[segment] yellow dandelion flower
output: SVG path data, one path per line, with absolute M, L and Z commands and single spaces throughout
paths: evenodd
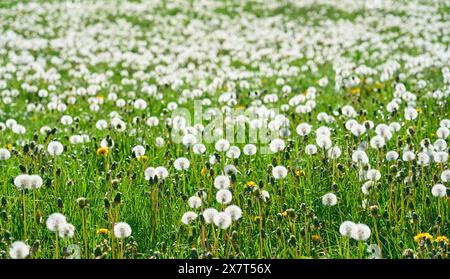
M 100 235 L 105 235 L 110 233 L 111 232 L 107 229 L 105 228 L 101 228 L 97 230 L 97 234 Z
M 433 240 L 433 236 L 428 233 L 421 233 L 417 234 L 414 238 L 414 241 L 418 243 L 420 243 L 422 240 L 427 239 L 431 241 Z
M 249 181 L 245 184 L 249 187 L 255 187 L 256 185 L 257 184 L 253 181 Z
M 143 155 L 136 158 L 138 161 L 145 161 L 149 158 L 147 156 Z
M 297 175 L 295 176 L 304 176 L 305 174 L 304 170 L 296 170 L 295 174 Z
M 311 236 L 312 240 L 316 242 L 320 241 L 321 239 L 320 235 L 315 234 Z
M 360 93 L 360 88 L 353 88 L 350 90 L 351 94 L 355 94 L 353 95 L 358 94 Z
M 446 244 L 450 243 L 449 242 L 448 238 L 445 236 L 440 236 L 436 237 L 435 241 L 438 243 L 444 242 Z
M 375 88 L 379 89 L 383 87 L 383 84 L 379 82 L 376 82 L 375 84 Z
M 9 143 L 10 144 L 6 144 L 6 148 L 10 151 L 12 150 L 13 146 L 13 145 Z
M 284 217 L 287 217 L 288 215 L 287 211 L 285 211 L 280 214 Z
M 204 176 L 206 175 L 208 170 L 207 169 L 206 167 L 203 167 L 201 171 L 201 175 Z
M 97 154 L 97 155 L 102 156 L 104 156 L 108 155 L 109 151 L 110 150 L 106 147 L 100 147 L 99 149 L 98 147 Z
M 420 108 L 416 108 L 416 110 L 418 113 L 422 113 L 424 111 Z

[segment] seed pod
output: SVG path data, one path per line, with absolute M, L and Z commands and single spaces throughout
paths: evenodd
M 57 201 L 57 206 L 60 210 L 61 209 L 65 206 L 63 206 L 63 202 L 61 198 L 58 198 Z
M 77 199 L 77 202 L 80 208 L 83 209 L 87 206 L 87 199 L 83 197 L 81 197 Z
M 104 201 L 104 203 L 105 209 L 109 209 L 111 206 L 110 202 L 105 196 Z
M 119 205 L 121 202 L 122 193 L 121 192 L 117 192 L 114 198 L 114 205 Z

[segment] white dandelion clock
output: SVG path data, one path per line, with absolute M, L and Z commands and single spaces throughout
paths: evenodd
M 14 185 L 20 190 L 30 189 L 31 187 L 31 182 L 30 175 L 26 174 L 21 174 L 14 178 Z
M 359 223 L 361 224 L 356 224 L 353 231 L 352 232 L 352 238 L 358 241 L 365 241 L 369 239 L 371 234 L 371 230 L 370 229 L 367 225 L 363 224 Z
M 216 194 L 216 200 L 221 204 L 225 204 L 225 205 L 230 203 L 232 199 L 232 193 L 228 190 L 224 189 L 220 189 Z
M 53 213 L 48 217 L 46 221 L 46 225 L 48 229 L 49 230 L 53 232 L 58 232 L 63 229 L 64 229 L 67 224 L 66 218 L 63 214 L 59 213 Z
M 243 149 L 243 153 L 248 156 L 250 156 L 255 155 L 257 151 L 257 147 L 253 144 L 249 144 L 245 145 Z
M 206 224 L 210 224 L 213 223 L 214 218 L 218 213 L 218 211 L 216 209 L 212 208 L 208 208 L 204 210 L 202 214 Z
M 286 177 L 288 172 L 286 168 L 283 166 L 277 166 L 273 168 L 272 173 L 273 177 L 276 179 L 282 179 Z
M 130 225 L 125 222 L 119 222 L 115 224 L 114 225 L 113 232 L 115 237 L 118 239 L 124 239 L 130 236 L 132 232 Z
M 393 152 L 392 150 L 387 152 L 385 157 L 388 162 L 389 160 L 389 162 L 397 160 L 399 156 L 398 152 L 394 151 Z
M 281 139 L 274 139 L 270 142 L 269 147 L 269 148 L 272 153 L 276 153 L 281 151 L 284 150 L 285 146 L 285 142 Z
M 132 151 L 135 156 L 136 157 L 140 157 L 144 155 L 146 151 L 145 152 L 145 148 L 142 145 L 138 145 L 134 147 L 133 146 Z
M 193 145 L 192 149 L 195 154 L 204 154 L 206 152 L 206 148 L 204 144 L 198 143 L 194 145 Z
M 189 207 L 195 209 L 193 208 L 197 208 L 201 207 L 202 203 L 202 201 L 200 197 L 197 196 L 193 196 L 188 199 L 188 203 Z
M 341 223 L 339 230 L 340 234 L 345 237 L 350 238 L 353 236 L 353 232 L 355 229 L 356 224 L 353 222 L 349 221 L 345 221 Z
M 59 230 L 59 236 L 62 238 L 71 238 L 73 237 L 75 232 L 75 228 L 72 224 L 68 223 L 65 226 Z
M 12 243 L 9 250 L 9 254 L 12 259 L 24 259 L 28 257 L 30 253 L 30 246 L 25 243 L 21 241 L 16 241 Z
M 194 212 L 190 211 L 189 212 L 185 212 L 182 216 L 181 220 L 183 224 L 188 225 L 193 222 L 193 221 L 197 219 L 198 215 Z
M 229 176 L 222 175 L 218 175 L 214 180 L 214 186 L 215 188 L 220 190 L 221 189 L 227 189 L 229 188 L 231 183 L 229 178 L 227 177 Z
M 179 157 L 181 158 L 177 158 L 174 162 L 174 165 L 175 169 L 179 171 L 186 170 L 189 168 L 190 164 L 189 160 L 183 157 Z
M 450 182 L 450 170 L 446 170 L 442 172 L 440 177 L 442 182 Z
M 442 198 L 447 196 L 447 191 L 446 187 L 442 184 L 437 184 L 433 186 L 431 190 L 433 196 L 435 197 Z
M 58 156 L 62 154 L 64 149 L 63 145 L 59 142 L 57 141 L 53 141 L 48 144 L 47 149 L 48 154 L 52 156 Z
M 213 221 L 216 226 L 221 229 L 226 229 L 231 225 L 232 221 L 232 219 L 230 215 L 224 212 L 219 212 L 214 216 Z
M 11 154 L 9 150 L 4 148 L 0 148 L 0 161 L 4 161 L 8 160 L 11 156 Z
M 215 144 L 215 149 L 220 152 L 224 152 L 228 150 L 230 148 L 230 144 L 228 140 L 224 139 L 219 139 Z
M 305 152 L 306 154 L 311 156 L 317 153 L 318 150 L 316 146 L 312 144 L 310 144 L 305 147 Z
M 296 130 L 297 134 L 303 137 L 307 136 L 311 131 L 312 126 L 307 123 L 300 123 L 296 128 Z
M 331 193 L 328 193 L 322 196 L 322 204 L 325 206 L 335 206 L 337 203 L 337 196 L 335 194 Z
M 229 215 L 234 222 L 242 217 L 242 211 L 240 207 L 236 205 L 231 205 L 227 207 L 224 212 L 228 214 L 230 214 Z

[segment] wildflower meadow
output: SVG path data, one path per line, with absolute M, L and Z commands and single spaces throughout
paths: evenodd
M 4 259 L 344 259 L 449 259 L 450 250 L 450 171 L 448 162 L 450 125 L 450 3 L 443 0 L 286 0 L 282 1 L 144 0 L 5 1 L 0 1 L 0 256 Z

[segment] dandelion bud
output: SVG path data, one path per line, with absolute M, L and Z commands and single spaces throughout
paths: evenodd
M 289 245 L 294 246 L 298 245 L 297 244 L 297 241 L 295 237 L 296 236 L 291 235 L 289 239 L 288 240 Z
M 231 235 L 232 241 L 236 242 L 238 238 L 238 232 L 234 230 Z
M 372 206 L 369 207 L 369 208 L 371 216 L 376 217 L 377 217 L 379 213 L 379 209 L 378 206 L 374 205 Z
M 83 197 L 81 197 L 77 199 L 77 203 L 81 209 L 84 209 L 87 205 L 87 199 Z
M 414 259 L 414 252 L 413 250 L 408 248 L 409 249 L 405 249 L 402 254 L 403 258 L 406 259 Z
M 61 198 L 58 198 L 57 201 L 57 207 L 61 209 L 64 207 L 63 204 L 63 202 Z
M 102 253 L 103 253 L 101 247 L 98 245 L 97 245 L 94 250 L 94 254 L 95 258 L 101 257 Z
M 104 198 L 104 203 L 105 209 L 109 209 L 111 206 L 110 201 L 106 198 Z
M 120 204 L 121 202 L 122 193 L 120 192 L 119 192 L 115 195 L 114 200 L 114 205 L 116 205 L 116 206 Z
M 198 259 L 198 253 L 196 248 L 192 248 L 190 252 L 191 259 Z
M 32 255 L 37 253 L 39 251 L 40 247 L 40 240 L 35 240 L 32 245 L 31 247 L 31 251 L 30 252 Z
M 293 218 L 297 217 L 296 216 L 295 210 L 291 208 L 289 209 L 288 209 L 284 212 L 286 212 L 288 217 Z
M 22 165 L 19 165 L 19 170 L 20 168 L 21 173 L 26 173 L 27 171 L 26 172 L 26 167 Z
M 115 178 L 117 179 L 115 179 L 112 181 L 112 185 L 113 189 L 118 189 L 119 183 L 120 182 L 119 179 Z
M 2 210 L 0 214 L 0 218 L 5 221 L 9 220 L 8 219 L 8 216 L 6 211 L 4 210 Z

